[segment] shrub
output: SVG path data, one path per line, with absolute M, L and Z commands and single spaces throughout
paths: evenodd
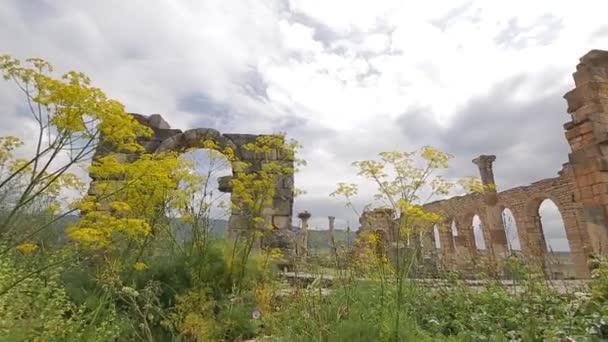
M 0 334 L 5 341 L 108 341 L 117 338 L 125 327 L 121 325 L 118 315 L 110 303 L 100 303 L 96 311 L 88 310 L 85 306 L 72 304 L 61 280 L 61 267 L 50 268 L 35 274 L 30 274 L 31 270 L 44 266 L 40 260 L 18 260 L 3 254 L 0 258 L 0 290 L 7 291 L 0 296 Z M 19 278 L 24 280 L 15 283 Z M 50 256 L 51 260 L 57 256 Z

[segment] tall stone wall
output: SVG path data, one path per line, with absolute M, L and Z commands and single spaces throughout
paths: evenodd
M 581 58 L 573 77 L 576 88 L 564 95 L 572 120 L 564 125 L 566 138 L 572 150 L 557 177 L 540 180 L 529 185 L 503 191 L 491 190 L 484 193 L 455 197 L 426 204 L 424 210 L 442 214 L 446 220 L 440 227 L 441 262 L 448 265 L 457 265 L 462 259 L 478 259 L 473 231 L 473 218 L 476 214 L 481 220 L 488 257 L 494 266 L 500 266 L 508 251 L 502 213 L 505 208 L 510 209 L 515 221 L 523 255 L 531 262 L 536 262 L 544 268 L 547 249 L 538 207 L 546 199 L 553 201 L 558 208 L 563 220 L 572 258 L 577 276 L 583 278 L 590 276 L 587 261 L 589 255 L 608 255 L 608 51 L 592 50 Z M 483 184 L 495 184 L 492 164 L 497 157 L 489 155 L 483 155 L 473 161 L 478 167 Z M 423 255 L 431 255 L 435 250 L 435 243 L 422 244 Z M 363 216 L 362 228 L 372 230 L 370 218 L 375 215 Z M 451 233 L 453 221 L 458 231 L 457 237 Z M 424 236 L 427 241 L 434 240 L 434 235 L 430 233 Z
M 136 114 L 131 114 L 142 124 L 151 128 L 153 132 L 151 137 L 138 140 L 148 153 L 159 153 L 165 151 L 171 151 L 184 152 L 189 149 L 204 148 L 203 141 L 213 139 L 219 146 L 219 153 L 228 146 L 233 150 L 239 161 L 246 162 L 252 165 L 246 172 L 256 172 L 261 170 L 263 162 L 277 162 L 284 163 L 293 168 L 294 162 L 292 156 L 283 156 L 280 150 L 260 155 L 244 149 L 245 144 L 254 142 L 262 135 L 240 134 L 223 134 L 214 129 L 206 128 L 199 128 L 183 131 L 171 128 L 167 122 L 158 114 L 147 116 Z M 292 225 L 292 218 L 294 191 L 294 174 L 281 176 L 275 184 L 275 191 L 272 206 L 264 209 L 263 213 L 267 222 L 273 225 L 273 234 L 266 240 L 266 244 L 273 247 L 287 248 L 290 244 L 288 236 Z M 129 161 L 137 160 L 139 154 L 125 154 L 115 150 L 110 146 L 98 146 L 94 159 L 110 153 L 119 156 L 120 160 Z M 228 226 L 230 233 L 238 233 L 243 227 L 242 222 L 243 218 L 238 212 L 232 211 Z M 231 176 L 219 178 L 218 190 L 225 192 L 232 192 L 229 183 Z M 90 195 L 96 195 L 94 178 L 89 190 Z M 233 175 L 236 167 L 232 167 Z M 239 205 L 232 200 L 236 207 Z

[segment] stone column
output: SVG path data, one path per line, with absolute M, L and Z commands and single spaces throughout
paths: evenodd
M 423 259 L 431 259 L 436 253 L 436 248 L 434 236 L 434 231 L 431 226 L 430 230 L 426 230 L 420 233 L 419 241 L 420 241 L 421 254 Z
M 525 233 L 519 237 L 522 247 L 522 252 L 526 259 L 528 264 L 537 267 L 539 271 L 546 273 L 546 261 L 547 251 L 546 242 L 543 231 L 540 215 L 537 213 L 529 213 L 524 215 L 520 215 L 520 221 L 517 223 L 522 225 L 522 229 Z
M 525 256 L 530 254 L 528 243 L 528 237 L 526 228 L 524 224 L 524 219 L 526 215 L 526 210 L 524 205 L 515 205 L 510 208 L 516 227 L 516 232 L 520 242 L 521 254 Z M 504 223 L 505 229 L 506 231 L 506 223 Z
M 474 227 L 472 222 L 472 218 L 468 220 L 468 221 L 466 232 L 467 239 L 469 243 L 468 248 L 473 260 L 477 260 L 479 256 L 478 254 L 475 237 L 474 231 Z
M 294 174 L 282 175 L 275 174 L 275 183 L 272 204 L 264 209 L 262 213 L 266 223 L 272 227 L 272 231 L 263 238 L 263 246 L 282 249 L 286 253 L 291 245 L 289 233 L 292 229 L 292 219 L 294 188 Z M 243 172 L 248 173 L 256 173 L 263 169 L 264 165 L 268 163 L 276 163 L 286 167 L 294 168 L 294 158 L 290 155 L 284 155 L 281 149 L 274 149 L 265 153 L 256 153 L 247 149 L 246 146 L 256 142 L 259 138 L 270 137 L 270 135 L 232 134 L 223 134 L 222 136 L 229 139 L 236 147 L 240 161 L 250 164 L 250 167 Z M 233 211 L 229 224 L 230 229 L 239 230 L 242 225 L 238 222 L 242 220 L 242 216 Z M 233 164 L 233 173 L 239 168 Z M 239 203 L 234 203 L 237 208 Z
M 569 244 L 571 257 L 574 264 L 577 277 L 582 278 L 590 278 L 590 271 L 587 263 L 587 259 L 589 250 L 585 252 L 583 238 L 580 233 L 580 227 L 578 224 L 577 210 L 565 210 L 562 214 L 562 218 L 564 225 L 565 231 Z
M 582 203 L 583 217 L 585 223 L 581 230 L 581 234 L 585 237 L 581 248 L 585 254 L 608 255 L 608 80 L 608 51 L 592 50 L 581 58 L 573 77 L 577 87 L 564 95 L 568 105 L 567 111 L 571 114 L 572 120 L 564 125 L 566 138 L 572 151 L 569 155 L 569 160 L 575 180 L 575 200 Z
M 298 214 L 298 217 L 301 221 L 301 241 L 300 243 L 301 253 L 299 249 L 296 254 L 303 256 L 308 256 L 308 251 L 309 247 L 308 242 L 308 220 L 310 219 L 311 215 L 308 211 L 305 211 Z
M 482 155 L 471 161 L 478 166 L 482 183 L 486 188 L 483 194 L 483 200 L 486 206 L 485 210 L 486 226 L 486 231 L 488 235 L 487 239 L 489 242 L 487 248 L 489 260 L 491 265 L 496 267 L 496 272 L 501 269 L 500 263 L 506 256 L 508 252 L 506 235 L 503 226 L 501 208 L 497 206 L 498 200 L 492 165 L 496 158 L 494 155 Z
M 451 220 L 441 223 L 438 228 L 440 244 L 441 254 L 441 259 L 443 264 L 449 268 L 452 268 L 456 255 L 451 229 Z
M 466 259 L 473 259 L 476 253 L 475 248 L 473 228 L 472 224 L 469 222 L 468 217 L 457 217 L 456 220 L 456 225 L 458 229 L 458 236 L 456 236 L 454 241 L 457 255 Z

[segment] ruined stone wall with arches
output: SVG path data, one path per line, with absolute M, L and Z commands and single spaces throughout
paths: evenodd
M 512 215 L 522 255 L 529 260 L 544 260 L 548 253 L 539 210 L 541 203 L 545 200 L 551 200 L 557 207 L 564 223 L 571 256 L 579 276 L 583 277 L 588 275 L 587 266 L 587 257 L 591 252 L 588 235 L 585 229 L 582 204 L 576 200 L 575 189 L 575 178 L 571 168 L 567 163 L 560 172 L 558 177 L 542 180 L 527 186 L 518 187 L 497 193 L 496 210 L 502 213 L 508 209 Z M 440 248 L 442 260 L 447 264 L 473 260 L 479 256 L 474 234 L 473 218 L 477 215 L 481 222 L 484 241 L 486 246 L 501 244 L 505 252 L 511 250 L 505 232 L 505 223 L 502 215 L 497 229 L 490 230 L 491 224 L 486 213 L 488 207 L 480 193 L 429 203 L 423 207 L 427 211 L 440 213 L 447 219 L 440 230 Z M 451 222 L 455 222 L 459 234 L 451 238 L 454 228 Z
M 438 254 L 438 261 L 446 267 L 465 268 L 485 258 L 497 264 L 502 262 L 513 252 L 505 230 L 506 222 L 504 213 L 508 210 L 511 223 L 515 225 L 521 254 L 528 263 L 537 265 L 544 269 L 549 251 L 538 208 L 548 199 L 555 204 L 562 218 L 575 274 L 579 278 L 587 278 L 590 274 L 588 259 L 591 255 L 608 255 L 608 51 L 592 50 L 581 58 L 574 74 L 575 89 L 564 95 L 568 105 L 567 111 L 573 119 L 564 125 L 566 138 L 572 150 L 557 177 L 540 180 L 529 185 L 501 191 L 493 189 L 477 194 L 455 197 L 426 204 L 423 210 L 441 214 L 446 220 L 437 229 L 427 231 L 421 240 L 422 255 Z M 482 155 L 472 161 L 478 166 L 482 183 L 495 185 L 492 165 L 496 158 L 492 155 Z M 479 252 L 473 225 L 474 217 L 479 218 L 486 248 L 484 253 Z

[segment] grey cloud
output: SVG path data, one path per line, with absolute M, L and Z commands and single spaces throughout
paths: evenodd
M 288 132 L 290 137 L 294 137 L 298 141 L 297 136 L 303 136 L 309 139 L 312 133 L 309 128 L 307 130 L 309 121 L 303 118 L 292 116 L 285 116 L 285 118 L 277 123 L 276 130 L 280 132 Z
M 463 16 L 473 5 L 473 1 L 467 1 L 467 2 L 459 6 L 449 10 L 446 14 L 437 19 L 431 20 L 431 24 L 437 27 L 443 31 L 447 29 L 451 22 Z M 473 20 L 479 20 L 478 18 Z
M 563 27 L 562 20 L 551 14 L 545 14 L 529 25 L 525 26 L 521 25 L 518 18 L 511 18 L 508 22 L 508 26 L 498 33 L 494 40 L 498 44 L 508 48 L 519 49 L 523 49 L 531 46 L 546 45 L 551 43 L 557 39 L 561 30 Z M 536 31 L 540 26 L 543 30 Z
M 401 116 L 397 118 L 395 123 L 401 128 L 401 131 L 408 140 L 413 141 L 427 141 L 431 142 L 436 141 L 439 137 L 440 129 L 432 118 L 433 111 L 428 107 L 414 107 L 416 108 L 411 108 Z
M 440 133 L 438 145 L 456 156 L 454 171 L 459 171 L 466 167 L 468 175 L 477 172 L 470 160 L 481 154 L 496 154 L 495 173 L 498 185 L 503 189 L 532 182 L 544 178 L 555 177 L 562 164 L 567 161 L 568 145 L 564 137 L 563 124 L 569 119 L 565 113 L 565 105 L 562 95 L 567 89 L 524 103 L 517 103 L 509 96 L 528 80 L 526 76 L 520 75 L 495 86 L 487 96 L 472 99 L 454 116 L 452 125 Z M 551 77 L 547 77 L 544 83 L 549 84 L 556 81 Z M 410 130 L 404 128 L 406 134 L 410 134 Z
M 57 15 L 59 11 L 55 4 L 51 1 L 41 0 L 32 0 L 30 1 L 20 1 L 16 2 L 16 7 L 22 19 L 29 22 L 39 20 L 43 18 L 47 18 L 50 16 Z
M 196 114 L 198 119 L 196 125 L 200 125 L 202 127 L 209 127 L 220 130 L 228 126 L 234 119 L 235 115 L 228 104 L 213 100 L 211 97 L 204 93 L 194 93 L 177 98 L 177 109 L 181 111 L 190 112 Z
M 325 49 L 329 52 L 340 55 L 345 55 L 349 53 L 353 54 L 352 58 L 361 58 L 368 59 L 375 56 L 382 55 L 377 53 L 371 52 L 364 49 L 360 51 L 353 51 L 352 47 L 362 43 L 367 35 L 377 33 L 386 34 L 390 41 L 392 33 L 396 28 L 389 26 L 381 19 L 377 19 L 375 26 L 370 32 L 362 32 L 353 29 L 347 33 L 336 32 L 328 26 L 320 21 L 304 13 L 294 11 L 286 4 L 287 20 L 292 23 L 297 23 L 314 29 L 313 39 L 321 43 Z M 307 56 L 295 55 L 294 58 L 302 61 Z M 344 44 L 346 41 L 347 45 Z
M 368 64 L 369 68 L 367 72 L 362 74 L 357 74 L 356 77 L 357 81 L 361 83 L 365 82 L 368 79 L 372 77 L 379 77 L 381 76 L 381 72 L 376 68 Z
M 312 17 L 300 12 L 290 12 L 287 17 L 288 21 L 298 23 L 303 25 L 309 27 L 313 28 L 314 32 L 313 39 L 320 42 L 327 48 L 331 45 L 332 42 L 342 37 L 340 34 L 334 31 L 329 27 L 318 20 Z
M 608 25 L 605 25 L 599 28 L 591 34 L 591 39 L 602 38 L 608 37 Z
M 497 184 L 503 190 L 521 185 L 525 185 L 544 178 L 555 177 L 567 158 L 569 147 L 564 136 L 563 123 L 567 122 L 566 105 L 562 96 L 568 89 L 564 88 L 552 94 L 523 103 L 514 100 L 512 94 L 532 80 L 530 75 L 518 75 L 502 82 L 491 88 L 487 95 L 470 99 L 454 116 L 447 127 L 441 129 L 430 117 L 433 113 L 426 108 L 413 108 L 396 120 L 403 135 L 417 146 L 429 144 L 455 155 L 451 168 L 448 172 L 448 176 L 458 178 L 470 175 L 477 175 L 477 170 L 470 160 L 481 154 L 495 154 L 497 158 L 494 168 Z M 548 204 L 543 211 L 543 228 L 548 242 L 554 250 L 563 251 L 568 250 L 562 221 L 558 211 Z M 558 82 L 555 75 L 548 72 L 533 80 L 539 82 L 540 87 Z
M 249 96 L 255 98 L 260 98 L 266 100 L 268 100 L 267 90 L 268 86 L 261 73 L 257 69 L 252 67 L 251 70 L 244 75 L 244 79 L 242 87 L 245 93 Z

